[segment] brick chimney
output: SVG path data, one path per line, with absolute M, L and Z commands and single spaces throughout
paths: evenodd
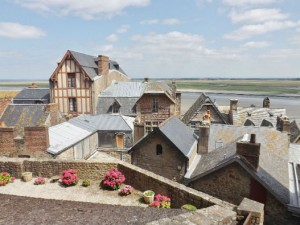
M 236 115 L 237 111 L 238 99 L 230 99 L 230 109 L 229 113 L 230 119 L 231 124 L 233 124 L 234 120 L 234 115 Z
M 287 117 L 283 117 L 283 119 L 282 117 L 280 121 L 281 125 L 280 123 L 282 131 L 283 132 L 287 132 L 289 134 L 291 133 L 290 124 L 290 122 L 288 118 Z
M 250 140 L 249 142 L 245 141 L 241 141 L 237 142 L 236 149 L 237 154 L 244 157 L 252 166 L 255 170 L 257 170 L 259 165 L 260 147 L 260 143 L 256 143 L 256 136 L 255 134 L 251 134 Z
M 176 99 L 176 93 L 177 89 L 176 82 L 174 81 L 172 81 L 171 89 L 172 91 L 172 98 L 175 99 Z
M 199 127 L 199 136 L 197 150 L 197 154 L 204 154 L 208 153 L 208 145 L 210 129 L 210 126 L 206 125 L 202 126 Z
M 99 55 L 98 58 L 98 74 L 101 75 L 105 76 L 108 75 L 109 71 L 109 57 L 103 55 Z
M 236 112 L 237 111 L 238 99 L 230 99 L 230 112 L 235 111 Z
M 45 112 L 48 112 L 50 115 L 50 126 L 51 126 L 55 125 L 59 123 L 59 121 L 58 114 L 59 116 L 58 109 L 58 104 L 56 103 L 50 103 L 45 106 Z

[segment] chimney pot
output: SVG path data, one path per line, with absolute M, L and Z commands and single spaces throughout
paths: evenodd
M 250 143 L 256 143 L 256 135 L 255 134 L 251 134 L 250 141 Z

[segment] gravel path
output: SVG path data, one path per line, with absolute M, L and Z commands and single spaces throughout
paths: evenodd
M 0 187 L 0 194 L 4 194 L 11 195 L 32 197 L 36 198 L 51 199 L 64 200 L 97 203 L 116 205 L 131 206 L 147 207 L 147 205 L 142 203 L 138 201 L 142 196 L 141 192 L 134 190 L 132 194 L 128 196 L 124 197 L 119 196 L 117 191 L 112 191 L 104 190 L 99 187 L 99 181 L 98 183 L 91 181 L 91 186 L 86 188 L 81 186 L 81 181 L 77 186 L 67 187 L 62 186 L 58 183 L 52 183 L 48 182 L 43 185 L 33 185 L 34 179 L 28 182 L 24 182 L 17 178 L 14 183 L 11 183 L 5 186 Z

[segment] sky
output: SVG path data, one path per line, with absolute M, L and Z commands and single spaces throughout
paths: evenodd
M 130 78 L 136 78 L 296 78 L 300 78 L 300 0 L 294 0 L 0 0 L 0 79 L 18 79 L 47 80 L 53 73 L 57 65 L 68 49 L 95 56 L 106 55 L 117 61 Z

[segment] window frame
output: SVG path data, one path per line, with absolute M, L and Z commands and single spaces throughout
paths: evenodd
M 157 144 L 156 147 L 156 155 L 162 155 L 163 153 L 163 148 L 161 144 Z
M 68 88 L 76 88 L 76 74 L 74 73 L 68 73 L 67 76 L 68 76 L 68 80 L 66 81 L 68 81 L 67 86 L 68 84 Z
M 157 96 L 153 96 L 152 105 L 152 112 L 153 112 L 157 113 L 158 111 L 158 97 Z
M 69 112 L 74 113 L 78 112 L 77 111 L 77 99 L 75 97 L 71 97 L 70 99 L 69 97 Z

